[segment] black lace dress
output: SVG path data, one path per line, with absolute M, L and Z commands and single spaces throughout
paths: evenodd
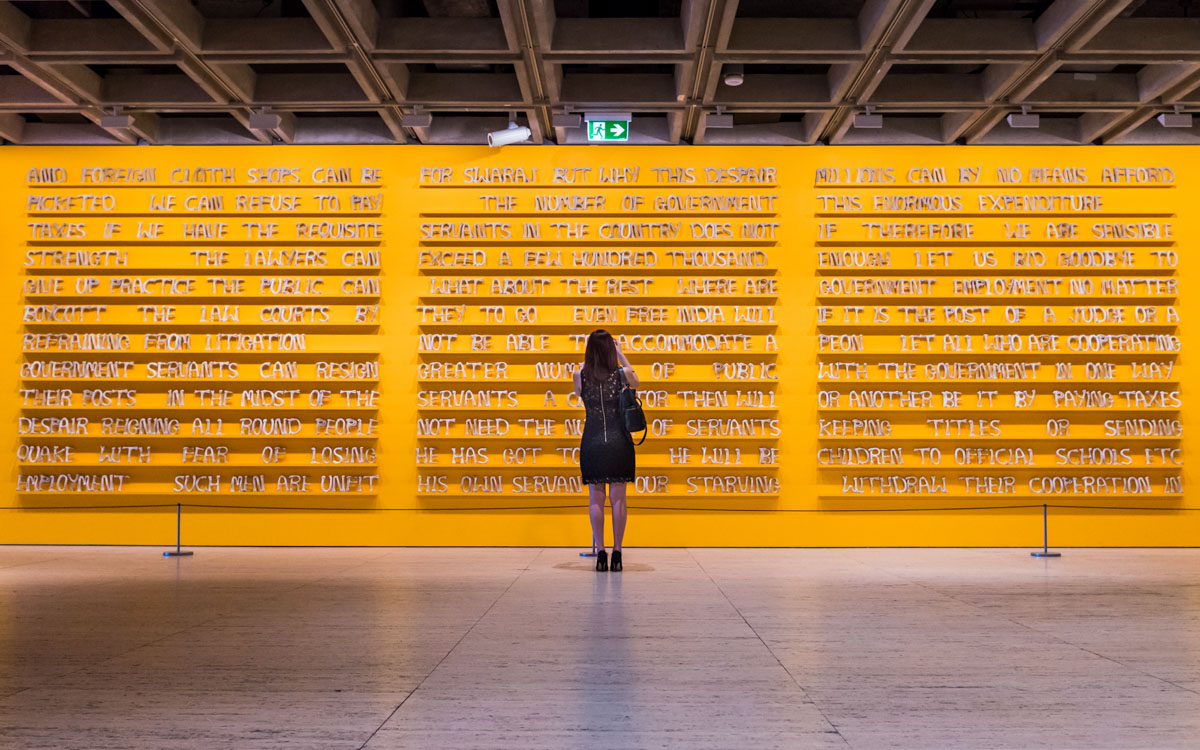
M 613 370 L 603 382 L 598 384 L 585 376 L 580 378 L 581 395 L 586 411 L 586 418 L 580 446 L 580 465 L 583 484 L 595 484 L 633 482 L 635 478 L 635 449 L 631 436 L 625 431 L 619 408 L 619 394 L 622 387 L 618 370 Z

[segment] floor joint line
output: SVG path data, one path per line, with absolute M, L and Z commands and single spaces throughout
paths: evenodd
M 1112 663 L 1139 674 L 1162 682 L 1184 691 L 1200 695 L 1200 691 L 1177 683 L 1107 655 L 1098 652 L 1060 636 L 1019 621 L 1007 616 L 1001 615 L 1002 619 L 1016 626 L 1030 631 Z M 983 607 L 954 595 L 949 594 L 915 579 L 909 578 L 899 573 L 893 572 L 895 576 L 921 588 L 976 610 L 983 610 Z
M 839 738 L 850 748 L 850 743 L 838 728 L 816 702 L 774 651 L 766 642 L 724 590 L 715 580 L 693 553 L 691 548 L 688 548 L 688 553 L 700 569 L 733 609 L 780 667 L 785 672 L 806 700 L 810 701 L 826 723 Z
M 513 579 L 496 598 L 467 629 L 463 634 L 416 685 L 401 700 L 382 722 L 356 750 L 364 750 L 383 727 L 387 725 L 403 706 L 440 667 L 526 572 L 530 569 L 530 565 L 538 559 L 545 550 L 540 548 L 537 554 L 521 568 Z

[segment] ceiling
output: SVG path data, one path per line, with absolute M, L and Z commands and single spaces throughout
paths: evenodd
M 1200 112 L 1200 0 L 254 0 L 0 0 L 0 139 L 16 144 L 480 143 L 513 118 L 532 129 L 532 143 L 584 143 L 576 114 L 601 111 L 632 113 L 631 144 L 989 144 L 1200 143 L 1200 127 L 1166 128 L 1157 114 Z M 1022 109 L 1040 116 L 1037 128 L 1011 128 L 1007 116 Z M 868 108 L 882 116 L 882 127 L 855 127 L 855 116 Z M 742 65 L 744 82 L 737 87 L 724 82 L 733 65 Z

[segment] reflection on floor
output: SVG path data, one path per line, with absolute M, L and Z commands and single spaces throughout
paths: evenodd
M 779 550 L 629 549 L 624 573 L 594 574 L 572 549 L 197 549 L 194 558 L 166 559 L 151 548 L 0 547 L 0 748 L 370 748 L 1200 748 L 1200 550 L 1067 550 L 1060 560 L 1034 560 L 1023 550 Z

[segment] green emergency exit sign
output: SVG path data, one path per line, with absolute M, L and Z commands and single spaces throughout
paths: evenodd
M 627 141 L 629 132 L 629 121 L 611 120 L 593 120 L 587 122 L 588 142 L 607 141 Z

